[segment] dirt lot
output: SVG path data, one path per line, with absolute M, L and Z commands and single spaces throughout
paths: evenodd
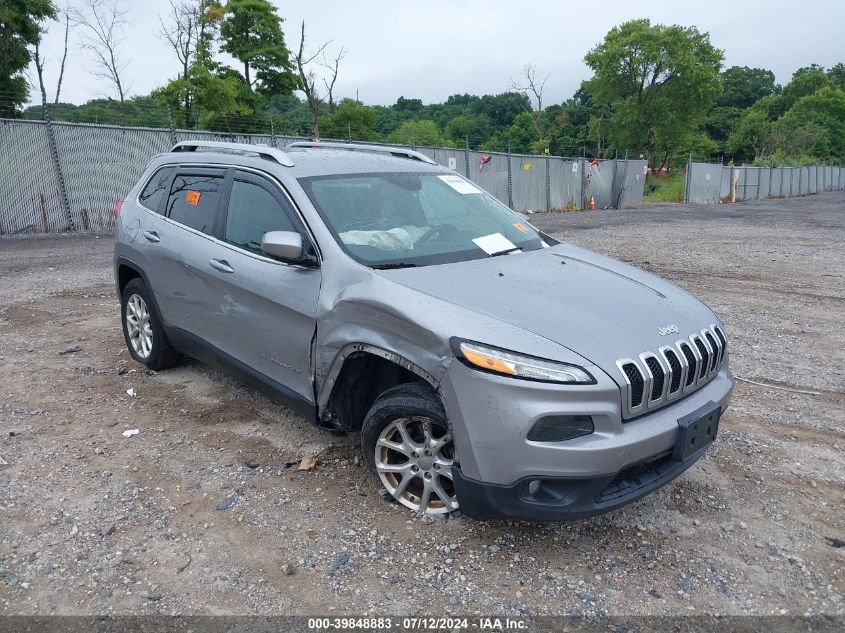
M 845 549 L 837 539 L 845 539 L 845 333 L 845 193 L 804 198 L 720 207 L 660 206 L 649 209 L 531 216 L 538 225 L 561 238 L 634 263 L 694 292 L 725 319 L 732 346 L 732 364 L 738 376 L 811 394 L 739 382 L 719 438 L 707 456 L 673 484 L 631 506 L 603 517 L 568 524 L 480 523 L 460 517 L 430 524 L 379 498 L 377 481 L 359 462 L 356 438 L 335 437 L 317 430 L 287 410 L 196 363 L 150 376 L 128 358 L 120 331 L 118 305 L 111 279 L 109 236 L 0 239 L 0 457 L 0 564 L 0 614 L 445 614 L 845 614 Z M 310 473 L 289 465 L 315 453 L 321 464 Z M 138 436 L 124 438 L 126 429 L 140 429 Z

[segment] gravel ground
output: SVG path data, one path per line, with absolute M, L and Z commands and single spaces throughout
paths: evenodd
M 336 437 L 313 428 L 293 413 L 196 362 L 157 375 L 144 372 L 125 352 L 111 273 L 111 239 L 107 236 L 0 239 L 0 574 L 0 614 L 490 614 L 510 615 L 845 614 L 845 467 L 843 313 L 845 305 L 845 194 L 831 193 L 806 198 L 714 207 L 671 205 L 632 210 L 531 216 L 535 223 L 561 238 L 639 265 L 697 294 L 722 316 L 728 327 L 735 373 L 747 379 L 813 394 L 739 382 L 718 439 L 705 458 L 676 481 L 635 504 L 602 517 L 565 524 L 477 522 L 461 517 L 427 523 L 379 497 L 377 481 L 360 463 L 355 437 Z M 297 471 L 298 460 L 316 454 L 321 462 L 313 471 Z

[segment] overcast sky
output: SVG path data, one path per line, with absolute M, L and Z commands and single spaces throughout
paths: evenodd
M 339 96 L 358 97 L 366 104 L 391 104 L 400 96 L 420 98 L 427 103 L 443 101 L 453 93 L 499 93 L 507 90 L 524 65 L 531 63 L 548 75 L 545 104 L 557 103 L 571 96 L 582 80 L 590 77 L 582 57 L 615 25 L 629 19 L 648 17 L 655 23 L 693 25 L 711 34 L 712 44 L 725 51 L 725 65 L 756 66 L 774 70 L 778 83 L 786 83 L 795 69 L 815 62 L 826 67 L 845 61 L 842 27 L 845 22 L 845 4 L 840 0 L 819 0 L 803 3 L 792 0 L 681 2 L 662 3 L 625 0 L 562 2 L 486 0 L 354 0 L 272 0 L 279 7 L 288 46 L 293 49 L 298 45 L 300 21 L 306 20 L 308 40 L 313 47 L 331 39 L 330 54 L 343 46 L 349 51 L 341 66 L 335 94 Z M 144 95 L 176 75 L 179 66 L 173 52 L 159 37 L 159 15 L 168 13 L 168 0 L 126 0 L 130 23 L 121 52 L 128 63 L 125 73 L 131 95 Z M 82 103 L 92 98 L 116 95 L 111 86 L 91 75 L 91 57 L 77 46 L 78 35 L 73 33 L 61 100 Z M 53 100 L 63 37 L 62 28 L 53 22 L 44 42 L 48 99 Z

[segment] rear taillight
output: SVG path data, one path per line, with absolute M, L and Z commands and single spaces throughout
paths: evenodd
M 123 200 L 119 199 L 117 199 L 114 206 L 114 217 L 116 218 L 118 217 L 120 213 L 122 208 Z

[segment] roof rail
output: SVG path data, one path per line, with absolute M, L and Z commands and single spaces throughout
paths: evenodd
M 404 148 L 388 146 L 338 142 L 310 141 L 298 141 L 288 145 L 287 148 L 314 148 L 335 149 L 353 151 L 360 151 L 380 153 L 386 153 L 394 156 L 403 157 L 435 165 L 439 164 L 424 154 L 416 151 Z
M 195 152 L 201 148 L 207 148 L 226 153 L 254 154 L 265 160 L 270 160 L 278 163 L 284 166 L 293 167 L 294 163 L 290 156 L 281 150 L 267 146 L 214 141 L 194 140 L 177 142 L 172 148 L 170 152 Z

